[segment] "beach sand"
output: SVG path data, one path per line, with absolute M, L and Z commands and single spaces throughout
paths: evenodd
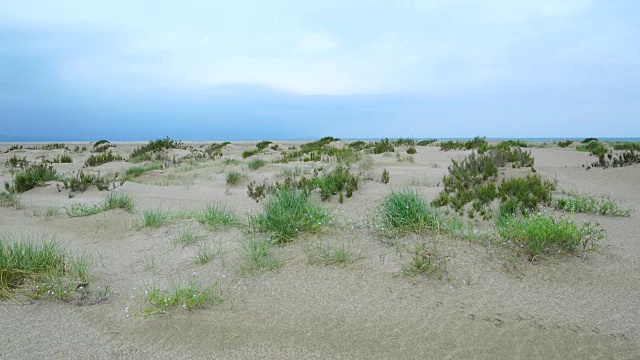
M 398 162 L 395 155 L 366 155 L 373 160 L 373 168 L 363 167 L 373 177 L 340 205 L 335 195 L 329 202 L 317 202 L 331 210 L 337 222 L 318 235 L 303 235 L 288 244 L 272 248 L 286 262 L 279 270 L 246 274 L 240 271 L 242 242 L 268 236 L 233 228 L 213 231 L 191 219 L 173 220 L 158 229 L 138 228 L 141 211 L 154 208 L 176 211 L 200 210 L 210 203 L 225 205 L 243 218 L 261 211 L 263 205 L 246 196 L 248 182 L 281 181 L 284 168 L 310 173 L 314 167 L 335 165 L 321 162 L 270 163 L 255 171 L 249 170 L 240 153 L 255 148 L 255 142 L 234 142 L 223 149 L 223 159 L 166 167 L 117 186 L 111 192 L 129 194 L 136 202 L 136 213 L 112 210 L 85 217 L 69 218 L 64 209 L 78 203 L 98 204 L 108 192 L 92 188 L 71 198 L 52 184 L 19 194 L 22 208 L 0 207 L 0 233 L 53 237 L 72 251 L 89 254 L 92 258 L 91 289 L 109 286 L 111 296 L 100 304 L 81 306 L 48 300 L 29 301 L 21 298 L 0 301 L 0 359 L 91 359 L 142 358 L 175 359 L 407 359 L 443 358 L 640 359 L 640 166 L 584 169 L 594 158 L 573 148 L 531 148 L 538 175 L 558 182 L 558 189 L 608 195 L 633 211 L 630 217 L 577 214 L 574 219 L 600 222 L 607 233 L 604 247 L 584 258 L 571 255 L 531 262 L 524 258 L 506 259 L 495 249 L 478 242 L 438 235 L 408 235 L 405 242 L 426 238 L 451 258 L 447 266 L 450 280 L 397 276 L 400 268 L 408 261 L 406 254 L 385 243 L 367 226 L 385 194 L 410 185 L 431 201 L 443 189 L 440 183 L 452 159 L 463 159 L 470 151 L 442 151 L 436 146 L 418 146 L 412 162 Z M 143 310 L 145 283 L 169 284 L 177 279 L 219 284 L 223 303 L 187 311 L 180 306 L 154 317 L 126 316 L 124 309 Z M 305 249 L 319 243 L 349 247 L 357 256 L 352 265 L 308 265 Z M 204 266 L 193 263 L 197 246 L 176 246 L 174 239 L 180 230 L 187 228 L 201 236 L 200 243 L 219 244 L 222 253 Z M 51 159 L 65 150 L 19 150 L 3 153 L 12 144 L 0 144 L 0 164 L 14 155 L 33 161 L 40 156 Z M 73 164 L 53 164 L 62 174 L 80 170 L 90 151 L 72 154 Z M 88 169 L 102 174 L 125 171 L 132 163 L 114 162 Z M 225 185 L 226 173 L 233 170 L 245 174 L 245 179 L 236 186 Z M 127 157 L 139 143 L 118 143 L 112 150 Z M 268 150 L 251 158 L 276 159 L 280 151 Z M 12 180 L 7 167 L 0 170 L 0 183 Z M 379 182 L 383 167 L 390 172 L 390 184 Z M 275 141 L 282 150 L 302 142 Z M 504 174 L 530 173 L 528 169 L 503 169 Z M 224 159 L 239 159 L 239 165 L 224 165 Z M 178 159 L 189 151 L 175 150 Z M 406 146 L 395 149 L 405 157 Z M 186 143 L 197 148 L 202 143 Z

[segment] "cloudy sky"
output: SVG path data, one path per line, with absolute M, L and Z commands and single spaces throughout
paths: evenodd
M 587 137 L 640 137 L 640 2 L 617 0 L 509 0 L 285 1 L 134 1 L 29 0 L 3 2 L 0 6 L 0 141 L 109 140 L 147 140 L 168 135 L 183 140 L 227 139 L 231 140 L 316 138 L 328 135 L 347 138 L 412 137 Z

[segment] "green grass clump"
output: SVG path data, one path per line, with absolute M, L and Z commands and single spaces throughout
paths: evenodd
M 255 216 L 251 220 L 251 224 L 259 231 L 271 233 L 271 238 L 274 243 L 281 243 L 290 241 L 301 233 L 308 232 L 314 233 L 319 231 L 330 219 L 329 213 L 324 209 L 314 204 L 302 190 L 288 187 L 281 187 L 276 190 L 266 202 L 263 213 Z
M 208 263 L 221 254 L 222 254 L 222 248 L 220 243 L 218 241 L 212 245 L 206 244 L 200 244 L 197 249 L 195 255 L 195 263 L 203 265 Z
M 412 146 L 413 147 L 409 147 L 406 152 L 408 153 L 406 154 L 416 154 L 417 152 L 416 148 Z
M 71 217 L 80 217 L 94 215 L 101 212 L 116 209 L 122 209 L 131 212 L 134 210 L 134 202 L 132 198 L 126 194 L 110 193 L 105 197 L 105 199 L 102 203 L 93 205 L 78 203 L 80 204 L 74 204 L 67 210 L 67 214 Z
M 588 194 L 583 194 L 575 192 L 565 192 L 566 197 L 555 200 L 555 207 L 566 212 L 579 213 L 590 213 L 614 216 L 622 216 L 627 217 L 631 215 L 631 210 L 621 208 L 617 202 L 604 195 L 599 197 Z
M 174 239 L 174 243 L 183 247 L 185 247 L 196 244 L 200 241 L 201 237 L 196 234 L 188 227 L 184 227 L 179 229 Z
M 250 170 L 256 170 L 266 165 L 268 163 L 264 160 L 262 159 L 253 159 L 249 161 L 248 161 L 247 165 Z
M 427 146 L 437 141 L 437 139 L 427 139 L 425 140 L 421 140 L 416 143 L 417 146 Z
M 256 144 L 256 148 L 260 150 L 263 150 L 269 146 L 273 142 L 266 140 L 265 141 L 261 141 Z
M 13 156 L 5 161 L 5 167 L 12 169 L 17 168 L 23 169 L 29 166 L 29 162 L 26 158 L 26 157 L 19 158 L 17 155 L 13 155 Z
M 604 236 L 604 231 L 598 224 L 586 223 L 581 226 L 569 218 L 563 217 L 556 217 L 545 214 L 536 214 L 522 218 L 510 217 L 501 217 L 498 226 L 500 236 L 506 241 L 512 241 L 516 249 L 522 249 L 532 260 L 537 257 L 565 253 L 584 254 L 599 247 Z
M 604 157 L 607 153 L 607 149 L 604 144 L 596 140 L 594 140 L 586 143 L 585 144 L 583 140 L 583 145 L 576 146 L 576 150 L 585 152 L 589 152 L 592 155 L 600 157 Z
M 54 163 L 71 163 L 73 162 L 72 158 L 68 155 L 67 154 L 63 154 L 55 157 L 52 161 Z
M 614 151 L 615 150 L 627 150 L 640 151 L 640 142 L 619 142 L 621 143 L 617 143 L 613 144 Z
M 44 150 L 56 150 L 58 149 L 69 150 L 69 149 L 66 144 L 62 143 L 50 143 L 52 144 L 47 144 L 42 146 L 41 149 Z
M 44 185 L 45 182 L 55 180 L 60 180 L 60 177 L 52 165 L 42 163 L 40 164 L 33 164 L 23 169 L 18 171 L 13 174 L 13 184 L 5 183 L 5 188 L 8 192 L 15 193 L 21 193 L 27 191 L 36 187 Z
M 151 284 L 147 284 L 145 293 L 148 306 L 143 311 L 145 317 L 165 313 L 171 308 L 176 307 L 182 307 L 183 309 L 191 311 L 195 308 L 200 308 L 208 305 L 221 303 L 223 300 L 220 295 L 217 284 L 213 284 L 207 287 L 203 287 L 192 279 L 184 286 L 179 281 L 170 285 L 169 289 L 163 289 L 156 285 Z
M 379 225 L 383 233 L 392 235 L 397 233 L 404 234 L 410 232 L 422 232 L 426 230 L 438 230 L 440 226 L 440 217 L 437 211 L 428 204 L 415 190 L 405 189 L 400 191 L 395 190 L 386 195 L 381 205 L 380 214 L 381 217 Z
M 243 153 L 241 155 L 243 159 L 245 159 L 252 156 L 262 152 L 263 151 L 259 149 L 255 149 L 253 150 L 249 150 L 243 151 Z
M 244 177 L 241 173 L 233 171 L 230 172 L 226 174 L 226 184 L 229 185 L 234 186 L 238 184 L 242 181 Z
M 125 160 L 119 155 L 115 154 L 110 151 L 97 154 L 92 154 L 85 162 L 85 167 L 98 166 L 109 162 Z
M 574 142 L 571 140 L 567 140 L 563 141 L 559 141 L 558 144 L 561 148 L 565 148 L 572 144 Z
M 225 228 L 233 226 L 240 224 L 240 221 L 233 211 L 229 210 L 224 207 L 217 204 L 210 204 L 201 212 L 197 216 L 197 220 L 202 224 L 207 225 L 215 229 L 221 228 Z
M 145 173 L 149 171 L 162 169 L 165 166 L 161 163 L 157 162 L 156 163 L 152 163 L 142 166 L 137 166 L 130 168 L 125 171 L 125 179 L 129 179 L 140 176 Z
M 363 141 L 359 140 L 357 141 L 355 141 L 349 144 L 348 147 L 356 151 L 359 151 L 363 149 L 367 146 L 367 143 Z
M 94 143 L 92 151 L 96 153 L 101 153 L 107 151 L 109 148 L 117 146 L 116 145 L 111 143 L 107 140 L 102 139 Z
M 389 183 L 390 179 L 390 175 L 387 169 L 385 168 L 384 168 L 382 173 L 381 178 L 382 183 L 387 184 Z
M 6 298 L 11 297 L 16 289 L 23 287 L 28 288 L 28 295 L 34 298 L 48 297 L 54 299 L 67 300 L 73 297 L 77 286 L 87 281 L 90 265 L 90 261 L 86 256 L 72 255 L 67 252 L 54 240 L 36 240 L 24 237 L 14 240 L 5 234 L 0 237 L 0 298 Z
M 586 144 L 592 142 L 598 142 L 598 139 L 593 137 L 588 137 L 590 138 L 586 138 L 581 141 L 581 143 Z
M 483 153 L 490 148 L 489 144 L 486 140 L 486 138 L 477 136 L 473 139 L 468 141 L 463 142 L 459 141 L 446 141 L 440 143 L 440 147 L 442 151 L 457 150 L 468 150 L 477 149 L 478 153 Z
M 156 228 L 161 226 L 167 223 L 169 219 L 169 215 L 167 211 L 156 209 L 149 209 L 144 211 L 142 215 L 141 226 L 144 227 L 149 227 Z
M 394 152 L 394 148 L 392 142 L 387 138 L 374 142 L 372 145 L 372 150 L 373 154 L 381 154 L 389 152 Z

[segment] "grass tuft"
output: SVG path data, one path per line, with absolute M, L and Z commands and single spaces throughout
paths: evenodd
M 316 233 L 331 219 L 329 213 L 324 209 L 313 203 L 303 191 L 295 188 L 284 187 L 276 189 L 267 202 L 264 208 L 264 213 L 254 216 L 251 220 L 252 225 L 259 231 L 271 233 L 271 237 L 272 241 L 278 243 L 290 241 L 301 233 L 306 232 Z
M 285 263 L 278 257 L 269 251 L 272 243 L 268 240 L 262 239 L 252 239 L 243 243 L 240 255 L 242 258 L 241 271 L 247 273 L 253 273 L 259 271 L 271 271 L 276 270 L 282 267 Z
M 386 196 L 383 200 L 380 211 L 380 219 L 376 226 L 383 234 L 392 235 L 399 233 L 420 232 L 427 230 L 438 230 L 440 226 L 440 217 L 436 209 L 432 208 L 415 190 L 406 189 L 398 191 L 393 191 Z
M 556 217 L 545 214 L 535 214 L 525 218 L 503 217 L 499 219 L 498 227 L 500 236 L 506 241 L 512 241 L 515 247 L 524 251 L 532 261 L 537 257 L 564 253 L 585 254 L 600 247 L 601 242 L 604 238 L 604 230 L 596 223 L 585 223 L 581 226 L 569 218 L 563 217 Z
M 344 265 L 352 263 L 355 261 L 355 256 L 352 250 L 348 246 L 343 245 L 336 247 L 331 247 L 322 243 L 311 246 L 308 246 L 304 248 L 305 253 L 308 259 L 308 264 L 313 265 Z
M 116 209 L 122 209 L 131 212 L 133 211 L 135 206 L 132 198 L 125 194 L 109 193 L 101 204 L 81 204 L 83 203 L 73 204 L 70 208 L 66 210 L 68 215 L 71 217 L 78 217 L 94 215 L 104 211 Z
M 201 212 L 197 216 L 197 220 L 201 223 L 209 226 L 215 229 L 221 228 L 225 228 L 240 224 L 238 217 L 231 211 L 220 205 L 214 203 L 209 205 Z
M 565 192 L 566 197 L 555 200 L 555 207 L 566 212 L 579 213 L 591 213 L 604 215 L 630 217 L 632 210 L 620 208 L 619 203 L 606 196 L 597 197 L 589 194 L 583 194 L 575 192 Z
M 141 227 L 149 227 L 156 228 L 162 226 L 168 222 L 169 216 L 168 212 L 158 209 L 148 209 L 143 212 L 142 217 L 141 223 Z
M 218 287 L 215 283 L 207 287 L 203 287 L 191 278 L 185 286 L 178 282 L 171 284 L 169 289 L 162 289 L 156 285 L 151 284 L 147 284 L 145 293 L 148 305 L 144 310 L 144 317 L 166 313 L 170 308 L 177 307 L 182 307 L 183 309 L 191 311 L 195 308 L 200 308 L 210 304 L 217 304 L 223 302 L 219 292 Z
M 265 160 L 256 158 L 249 161 L 248 161 L 247 165 L 250 170 L 254 170 L 254 171 L 260 168 L 265 166 L 267 163 Z

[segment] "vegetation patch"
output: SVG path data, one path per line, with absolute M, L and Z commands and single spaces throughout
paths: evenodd
M 271 271 L 279 269 L 284 265 L 284 261 L 280 259 L 277 255 L 271 252 L 272 241 L 261 239 L 252 239 L 243 243 L 241 251 L 242 262 L 240 268 L 242 272 L 251 274 L 260 271 Z
M 81 292 L 77 291 L 79 287 L 86 287 L 88 283 L 90 261 L 87 256 L 71 254 L 64 249 L 54 240 L 38 239 L 23 237 L 11 240 L 10 235 L 0 235 L 0 298 L 8 298 L 13 296 L 18 289 L 25 289 L 27 295 L 35 299 L 48 298 L 57 300 L 70 301 L 81 296 Z
M 5 167 L 12 169 L 17 169 L 15 168 L 23 169 L 29 166 L 29 162 L 26 158 L 26 157 L 19 158 L 17 155 L 13 155 L 13 156 L 5 161 Z
M 67 210 L 67 214 L 71 217 L 78 217 L 94 215 L 101 212 L 116 209 L 122 209 L 132 213 L 135 205 L 132 198 L 126 194 L 110 193 L 105 198 L 105 199 L 102 203 L 93 205 L 78 203 L 80 204 L 74 204 Z
M 148 209 L 143 212 L 141 222 L 141 227 L 148 227 L 157 228 L 162 226 L 168 222 L 169 218 L 169 213 L 166 211 L 158 209 Z
M 262 167 L 264 167 L 267 163 L 265 160 L 261 159 L 253 159 L 249 161 L 248 161 L 247 165 L 250 170 L 254 170 L 254 171 Z
M 197 220 L 202 224 L 207 225 L 214 229 L 227 228 L 233 226 L 239 225 L 241 223 L 237 216 L 236 216 L 234 212 L 218 204 L 213 203 L 209 205 L 197 215 Z
M 593 195 L 574 192 L 564 192 L 565 197 L 557 199 L 554 203 L 555 207 L 563 211 L 574 213 L 589 213 L 613 216 L 618 216 L 629 217 L 631 214 L 631 210 L 621 208 L 618 202 L 603 195 L 599 197 Z
M 133 151 L 129 158 L 129 162 L 138 162 L 152 160 L 153 158 L 152 154 L 155 154 L 155 158 L 164 159 L 166 156 L 162 152 L 169 149 L 180 149 L 184 148 L 182 141 L 176 141 L 167 137 L 163 139 L 158 139 L 151 141 L 147 144 L 137 148 Z
M 392 237 L 400 235 L 404 235 L 410 232 L 420 233 L 426 231 L 438 230 L 440 228 L 441 218 L 437 210 L 431 207 L 417 191 L 408 189 L 390 191 L 383 200 L 379 210 L 378 217 L 374 222 L 374 228 L 386 237 Z
M 574 142 L 571 140 L 566 140 L 564 141 L 560 141 L 558 142 L 558 146 L 562 148 L 565 148 L 572 144 Z
M 98 154 L 92 154 L 85 162 L 85 166 L 88 167 L 98 166 L 106 163 L 116 161 L 120 161 L 125 160 L 121 156 L 110 151 L 106 151 Z
M 143 166 L 138 166 L 132 167 L 126 170 L 125 173 L 125 179 L 129 179 L 141 176 L 143 174 L 150 171 L 163 169 L 164 167 L 163 163 L 157 162 L 153 162 L 155 163 L 150 163 Z
M 400 275 L 409 276 L 414 276 L 421 275 L 430 278 L 436 278 L 440 280 L 444 280 L 448 278 L 447 266 L 449 259 L 449 257 L 444 256 L 438 251 L 436 246 L 431 246 L 426 242 L 418 242 L 410 252 L 410 258 L 409 262 L 403 265 L 400 272 Z
M 546 214 L 535 214 L 524 218 L 514 217 L 504 217 L 500 219 L 498 226 L 500 235 L 503 240 L 511 243 L 516 251 L 524 251 L 531 261 L 540 256 L 549 256 L 557 254 L 570 253 L 583 256 L 587 253 L 600 247 L 604 236 L 604 230 L 597 224 L 585 223 L 581 226 L 569 218 L 565 217 L 556 217 Z
M 244 178 L 244 177 L 241 173 L 233 171 L 231 171 L 227 173 L 226 178 L 226 184 L 232 186 L 238 185 Z
M 302 233 L 317 233 L 326 225 L 331 218 L 328 211 L 313 203 L 305 193 L 299 189 L 288 187 L 280 187 L 270 197 L 264 207 L 264 213 L 254 216 L 250 219 L 251 225 L 258 231 L 270 233 L 271 239 L 274 243 L 281 243 L 288 242 Z
M 20 202 L 18 197 L 17 194 L 11 192 L 3 191 L 1 192 L 0 193 L 0 206 L 10 206 L 16 208 L 20 208 Z
M 216 304 L 222 303 L 223 300 L 218 289 L 218 285 L 215 283 L 209 286 L 204 287 L 191 278 L 185 286 L 178 281 L 173 283 L 168 289 L 162 288 L 153 284 L 147 284 L 145 293 L 147 305 L 141 314 L 145 317 L 161 314 L 164 314 L 172 308 L 180 308 L 191 311 L 194 309 Z M 128 307 L 125 311 L 127 316 L 130 316 Z
M 102 139 L 94 143 L 92 151 L 97 153 L 101 153 L 106 151 L 110 148 L 112 147 L 116 147 L 116 145 L 111 143 L 107 140 Z
M 60 177 L 52 165 L 43 163 L 38 164 L 32 164 L 25 168 L 17 171 L 13 173 L 13 184 L 5 183 L 5 189 L 11 193 L 21 193 L 27 191 L 36 187 L 44 185 L 47 181 L 60 180 Z
M 108 190 L 112 183 L 115 188 L 115 182 L 117 178 L 118 174 L 108 174 L 103 176 L 98 173 L 79 171 L 75 176 L 71 176 L 63 180 L 63 187 L 71 191 L 70 197 L 74 192 L 83 192 L 87 190 L 89 186 L 94 185 L 101 191 Z
M 426 140 L 421 140 L 416 143 L 417 146 L 427 146 L 437 141 L 437 139 L 424 139 Z
M 313 244 L 315 245 L 306 246 L 304 250 L 308 260 L 308 264 L 313 265 L 322 265 L 326 266 L 331 265 L 346 265 L 355 262 L 355 256 L 353 252 L 349 247 L 342 245 L 336 247 L 332 247 L 324 243 Z

